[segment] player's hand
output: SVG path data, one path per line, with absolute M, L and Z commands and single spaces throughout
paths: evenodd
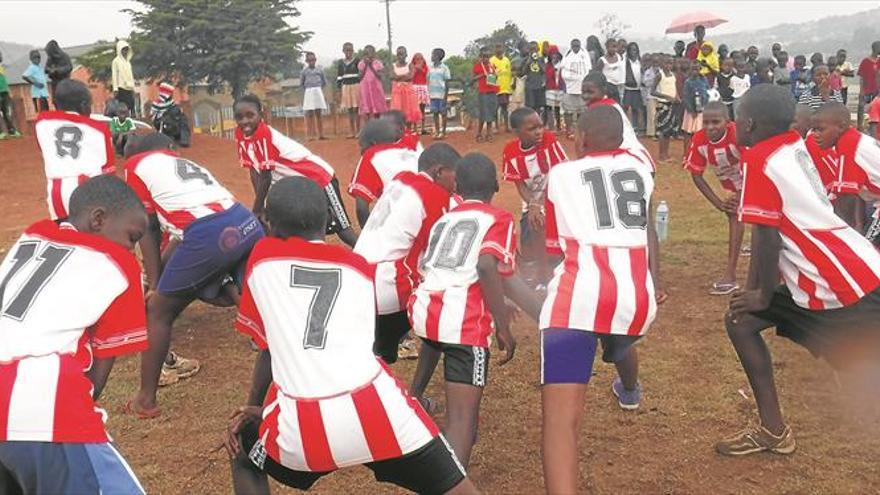
M 516 346 L 516 340 L 508 328 L 498 329 L 496 333 L 498 349 L 505 352 L 505 356 L 501 360 L 499 364 L 503 365 L 510 361 L 514 357 Z
M 233 457 L 238 455 L 241 450 L 239 435 L 244 426 L 261 420 L 262 414 L 262 408 L 258 406 L 243 406 L 234 412 L 227 430 L 227 436 L 224 441 L 224 445 L 228 453 Z
M 539 232 L 544 229 L 544 220 L 545 222 L 544 214 L 538 206 L 532 205 L 529 209 L 527 213 L 527 220 L 530 227 L 534 230 Z
M 731 312 L 735 318 L 745 313 L 760 311 L 769 307 L 769 300 L 765 299 L 760 290 L 738 290 L 733 293 L 729 306 Z
M 735 194 L 731 194 L 728 198 L 723 201 L 721 210 L 726 213 L 731 214 L 737 214 L 739 207 L 739 196 Z
M 664 304 L 668 300 L 669 296 L 665 290 L 661 288 L 655 288 L 655 301 L 658 306 Z

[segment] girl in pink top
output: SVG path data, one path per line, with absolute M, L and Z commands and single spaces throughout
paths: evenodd
M 381 76 L 384 67 L 381 61 L 376 58 L 375 48 L 371 45 L 366 45 L 364 49 L 364 55 L 358 65 L 361 80 L 360 85 L 360 93 L 359 112 L 362 116 L 378 118 L 380 114 L 387 111 L 387 107 Z
M 415 53 L 411 61 L 412 73 L 413 73 L 412 84 L 421 115 L 421 134 L 425 136 L 425 111 L 426 107 L 429 103 L 429 96 L 427 82 L 428 65 L 424 57 L 421 53 Z
M 405 47 L 399 46 L 396 51 L 396 59 L 392 67 L 392 84 L 391 109 L 402 111 L 411 130 L 415 128 L 415 124 L 418 123 L 422 116 L 413 86 L 413 67 L 407 63 L 407 51 Z

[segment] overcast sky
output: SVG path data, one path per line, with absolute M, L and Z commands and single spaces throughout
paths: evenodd
M 670 20 L 680 14 L 707 8 L 730 22 L 710 32 L 723 33 L 768 27 L 784 22 L 810 21 L 834 14 L 846 14 L 877 7 L 878 3 L 867 1 L 728 1 L 724 2 L 648 1 L 616 1 L 611 2 L 531 0 L 396 0 L 390 5 L 394 44 L 408 45 L 411 54 L 417 51 L 428 52 L 435 46 L 444 47 L 448 53 L 459 53 L 469 41 L 501 26 L 508 19 L 515 21 L 530 37 L 566 44 L 573 37 L 585 38 L 587 34 L 598 33 L 595 22 L 604 12 L 615 13 L 628 24 L 631 41 L 640 33 L 661 36 Z M 91 43 L 96 40 L 123 37 L 130 32 L 128 15 L 118 12 L 124 8 L 137 8 L 138 2 L 81 0 L 0 0 L 0 40 L 41 46 L 54 37 L 63 46 Z M 321 60 L 337 58 L 343 41 L 351 41 L 358 47 L 368 43 L 385 47 L 386 29 L 384 4 L 378 0 L 306 0 L 299 3 L 302 15 L 291 22 L 315 33 L 306 48 L 316 52 Z

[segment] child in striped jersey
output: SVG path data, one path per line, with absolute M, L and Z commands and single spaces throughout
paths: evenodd
M 540 305 L 534 294 L 514 272 L 514 253 L 516 241 L 513 218 L 510 213 L 490 204 L 498 188 L 495 165 L 484 154 L 472 153 L 462 158 L 457 165 L 457 190 L 463 199 L 462 203 L 438 219 L 432 230 L 428 244 L 429 248 L 421 263 L 422 280 L 409 299 L 408 312 L 414 331 L 422 340 L 418 366 L 409 392 L 420 400 L 442 353 L 444 360 L 447 417 L 444 433 L 463 465 L 467 467 L 477 431 L 480 402 L 487 379 L 490 343 L 493 332 L 497 334 L 499 350 L 505 351 L 501 366 L 513 358 L 516 342 L 509 328 L 510 312 L 504 301 L 506 294 L 537 320 Z
M 545 130 L 539 114 L 529 107 L 523 107 L 511 113 L 509 121 L 517 136 L 506 144 L 503 153 L 503 167 L 504 179 L 514 183 L 522 200 L 522 216 L 520 222 L 520 234 L 522 241 L 521 255 L 522 261 L 520 268 L 526 279 L 534 286 L 544 289 L 551 276 L 544 247 L 544 201 L 546 190 L 546 175 L 552 167 L 567 160 L 566 153 L 553 132 Z

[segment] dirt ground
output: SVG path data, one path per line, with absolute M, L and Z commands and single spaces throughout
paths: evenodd
M 742 459 L 721 458 L 713 452 L 713 443 L 757 418 L 750 390 L 721 324 L 727 298 L 707 296 L 707 288 L 721 272 L 726 251 L 726 220 L 703 200 L 677 162 L 660 166 L 655 201 L 666 200 L 670 207 L 670 239 L 662 248 L 662 279 L 670 297 L 640 348 L 644 397 L 639 412 L 620 411 L 609 392 L 615 369 L 598 361 L 585 406 L 586 420 L 581 436 L 582 492 L 601 493 L 876 493 L 880 488 L 880 419 L 877 389 L 854 386 L 852 377 L 840 376 L 839 385 L 829 367 L 790 342 L 768 335 L 783 407 L 800 445 L 793 456 L 758 455 Z M 181 354 L 201 359 L 204 368 L 196 377 L 160 391 L 161 418 L 144 422 L 119 413 L 120 407 L 136 388 L 138 358 L 130 357 L 119 360 L 101 402 L 111 415 L 107 427 L 150 494 L 231 493 L 230 475 L 221 440 L 230 412 L 246 399 L 254 356 L 245 338 L 231 329 L 235 311 L 198 304 L 188 309 L 175 326 L 173 348 Z M 486 493 L 537 493 L 543 490 L 540 456 L 540 394 L 538 384 L 539 355 L 536 324 L 522 317 L 514 326 L 519 343 L 516 359 L 504 367 L 493 366 L 481 413 L 481 430 L 468 473 Z M 0 193 L 5 214 L 0 219 L 0 254 L 4 254 L 26 225 L 46 215 L 43 172 L 35 141 L 29 138 L 0 142 Z M 247 205 L 253 199 L 245 171 L 238 167 L 233 142 L 197 136 L 193 146 L 182 154 L 206 166 Z M 394 488 L 378 485 L 365 468 L 353 468 L 332 475 L 317 483 L 314 493 L 395 493 Z M 359 156 L 353 140 L 332 140 L 307 144 L 334 166 L 345 188 Z M 498 163 L 506 135 L 492 143 L 475 145 L 471 136 L 457 133 L 447 140 L 461 151 L 483 151 Z M 496 201 L 513 212 L 519 209 L 515 189 L 506 183 Z M 413 360 L 393 366 L 397 376 L 407 383 L 415 369 Z M 442 400 L 439 372 L 428 392 Z M 680 144 L 673 143 L 673 155 L 680 153 Z M 747 258 L 739 271 L 744 278 Z

